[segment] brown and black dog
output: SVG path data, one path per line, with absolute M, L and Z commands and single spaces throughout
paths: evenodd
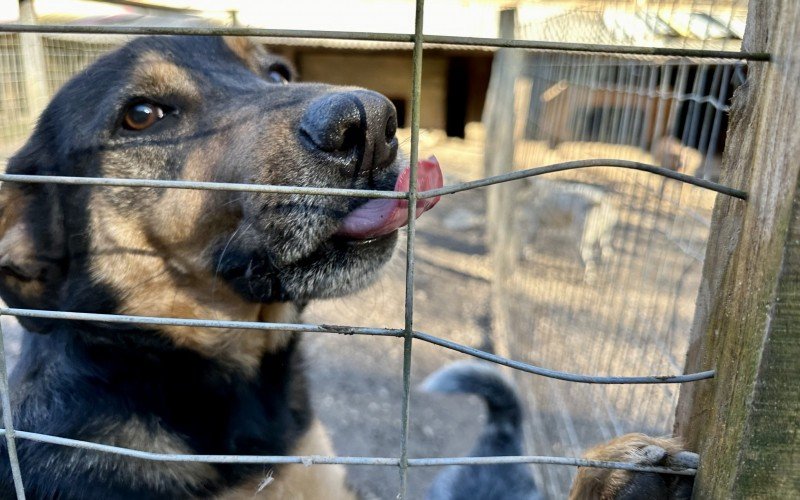
M 392 253 L 405 216 L 400 201 L 288 194 L 5 182 L 0 190 L 0 294 L 8 305 L 19 308 L 170 317 L 295 323 L 308 300 L 345 295 L 369 284 Z M 384 96 L 360 89 L 291 83 L 294 71 L 285 63 L 242 38 L 192 37 L 142 37 L 105 56 L 67 83 L 47 106 L 27 144 L 9 161 L 7 173 L 47 176 L 164 179 L 404 191 L 409 179 L 397 153 L 395 110 Z M 13 418 L 17 429 L 161 453 L 268 455 L 332 454 L 329 439 L 311 411 L 297 333 L 20 318 L 28 332 L 11 382 Z M 253 498 L 264 476 L 264 466 L 149 461 L 19 439 L 16 443 L 28 498 Z M 277 466 L 271 483 L 259 492 L 267 498 L 352 499 L 341 466 Z M 0 498 L 13 496 L 12 477 L 4 443 L 0 447 Z M 419 182 L 430 188 L 441 184 L 441 173 L 434 164 L 425 164 Z M 433 205 L 422 201 L 419 213 Z
M 169 189 L 5 183 L 0 191 L 0 293 L 9 306 L 36 309 L 229 320 L 293 323 L 309 299 L 344 295 L 367 285 L 392 254 L 405 211 L 398 200 L 368 200 L 342 197 Z M 64 85 L 44 111 L 30 140 L 8 163 L 7 173 L 116 178 L 135 178 L 390 190 L 407 186 L 407 173 L 397 156 L 396 113 L 388 98 L 360 89 L 289 83 L 294 71 L 284 62 L 242 38 L 194 37 L 144 37 L 105 56 Z M 332 453 L 326 434 L 312 416 L 296 333 L 20 319 L 28 333 L 12 381 L 13 418 L 18 429 L 164 453 L 271 455 Z M 253 495 L 264 474 L 264 466 L 151 462 L 21 440 L 18 449 L 26 491 L 30 498 L 170 498 Z M 348 498 L 342 467 L 279 467 L 266 493 L 275 498 Z M 7 460 L 0 467 L 0 496 L 7 497 L 13 489 Z M 442 185 L 437 167 L 422 169 L 422 184 Z

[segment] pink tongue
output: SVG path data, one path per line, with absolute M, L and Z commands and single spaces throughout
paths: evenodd
M 408 200 L 392 199 L 372 199 L 352 212 L 343 220 L 340 228 L 336 234 L 345 236 L 355 239 L 369 239 L 388 234 L 407 224 L 408 220 Z M 432 156 L 428 159 L 418 161 L 417 177 L 419 192 L 442 187 L 443 177 L 438 161 Z M 394 192 L 407 192 L 409 188 L 410 167 L 406 167 L 400 174 L 394 188 Z M 437 197 L 428 199 L 417 200 L 416 209 L 417 217 L 434 206 L 441 198 Z

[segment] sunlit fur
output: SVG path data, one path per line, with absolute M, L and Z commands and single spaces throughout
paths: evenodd
M 649 473 L 640 473 L 624 470 L 616 469 L 581 467 L 574 481 L 569 498 L 571 500 L 633 500 L 637 499 L 660 500 L 679 500 L 691 498 L 691 494 L 693 482 L 691 476 L 683 476 Z M 625 462 L 645 466 L 656 466 L 686 468 L 695 468 L 699 465 L 697 455 L 683 450 L 679 441 L 673 438 L 659 438 L 637 433 L 620 436 L 585 452 L 584 458 L 601 461 Z

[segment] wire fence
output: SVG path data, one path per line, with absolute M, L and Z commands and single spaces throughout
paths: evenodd
M 711 222 L 715 194 L 634 172 L 601 168 L 559 173 L 504 187 L 496 206 L 490 207 L 487 228 L 511 228 L 507 233 L 494 229 L 493 341 L 498 350 L 523 361 L 588 372 L 632 375 L 647 370 L 682 372 Z M 513 116 L 513 140 L 495 148 L 493 155 L 509 160 L 500 167 L 513 170 L 598 156 L 643 162 L 698 179 L 718 180 L 731 95 L 746 77 L 743 60 L 603 54 L 537 52 L 501 58 L 486 123 Z M 656 0 L 636 3 L 608 1 L 580 5 L 549 16 L 517 10 L 515 36 L 542 40 L 613 44 L 650 44 L 660 47 L 725 50 L 740 48 L 741 39 L 733 25 L 745 13 L 746 2 L 664 2 Z M 590 445 L 630 431 L 670 435 L 679 392 L 663 386 L 576 386 L 551 379 L 543 382 L 516 376 L 531 413 L 527 435 L 528 449 L 541 454 L 578 454 Z M 537 478 L 551 498 L 566 498 L 575 470 L 536 466 Z M 502 139 L 489 136 L 488 142 L 501 145 Z
M 37 118 L 51 96 L 70 78 L 97 58 L 119 44 L 119 37 L 113 41 L 105 37 L 92 37 L 80 39 L 72 37 L 33 33 L 15 33 L 0 29 L 0 119 L 4 125 L 0 129 L 0 157 L 5 159 L 17 149 L 26 138 Z
M 507 352 L 492 353 L 415 329 L 414 294 L 416 200 L 534 178 L 546 174 L 593 170 L 612 182 L 619 168 L 636 172 L 636 189 L 620 190 L 615 200 L 625 197 L 632 207 L 658 195 L 657 213 L 664 204 L 684 206 L 681 189 L 672 190 L 653 178 L 669 178 L 746 201 L 747 193 L 718 184 L 705 168 L 717 153 L 706 153 L 698 175 L 646 156 L 624 160 L 619 148 L 653 149 L 656 127 L 671 128 L 670 117 L 660 118 L 655 109 L 686 101 L 696 104 L 684 122 L 702 133 L 684 132 L 689 140 L 709 147 L 721 134 L 720 117 L 727 107 L 722 82 L 735 76 L 745 60 L 767 61 L 770 55 L 687 47 L 657 47 L 509 39 L 485 39 L 423 35 L 424 0 L 417 0 L 414 34 L 314 32 L 221 27 L 198 28 L 26 25 L 0 25 L 0 67 L 12 77 L 3 80 L 0 112 L 16 124 L 2 128 L 2 143 L 9 146 L 22 139 L 41 106 L 33 101 L 52 93 L 65 79 L 109 47 L 104 43 L 92 44 L 81 58 L 59 59 L 56 41 L 48 41 L 47 34 L 58 33 L 106 35 L 178 34 L 324 38 L 397 41 L 413 43 L 413 64 L 409 192 L 402 193 L 340 189 L 152 180 L 0 175 L 2 182 L 49 183 L 263 192 L 377 198 L 400 198 L 408 200 L 408 233 L 406 253 L 404 327 L 395 329 L 314 324 L 292 324 L 113 315 L 1 308 L 0 316 L 49 318 L 67 321 L 89 321 L 383 336 L 403 338 L 403 395 L 401 421 L 401 449 L 397 457 L 246 456 L 165 455 L 13 429 L 5 353 L 0 334 L 0 379 L 5 437 L 18 498 L 26 498 L 14 441 L 21 439 L 96 450 L 150 460 L 274 464 L 342 464 L 398 467 L 400 476 L 400 498 L 408 498 L 408 469 L 414 467 L 472 464 L 523 463 L 597 467 L 691 475 L 695 470 L 681 470 L 553 456 L 411 458 L 408 451 L 410 410 L 412 348 L 415 340 L 432 344 L 552 380 L 590 384 L 653 386 L 662 391 L 665 385 L 712 378 L 714 371 L 678 375 L 646 374 L 654 370 L 676 373 L 682 370 L 678 364 L 648 364 L 646 357 L 629 368 L 630 374 L 597 376 L 543 367 L 528 360 L 513 359 Z M 419 145 L 420 99 L 423 48 L 429 44 L 474 45 L 532 50 L 531 57 L 539 58 L 528 76 L 526 120 L 519 137 L 535 144 L 532 151 L 555 147 L 564 142 L 613 143 L 611 159 L 574 159 L 548 162 L 546 154 L 524 152 L 522 164 L 535 167 L 492 175 L 480 180 L 449 185 L 439 189 L 419 192 L 416 182 Z M 23 65 L 29 58 L 15 51 L 14 37 L 33 34 L 42 37 L 46 67 L 62 67 L 64 72 L 45 79 L 47 89 L 27 89 Z M 599 357 L 611 360 L 617 342 L 629 330 L 643 336 L 656 323 L 650 317 L 636 319 L 617 330 L 591 336 Z M 677 84 L 663 85 L 672 66 L 652 63 L 650 59 L 625 60 L 630 55 L 670 57 L 678 73 L 691 64 L 701 76 L 677 78 Z M 646 241 L 649 248 L 657 244 L 650 235 L 664 233 L 663 224 L 651 213 L 649 222 L 636 223 L 634 241 Z M 620 102 L 618 96 L 651 112 L 638 117 L 630 105 L 622 113 L 614 106 L 599 105 L 596 116 L 583 102 Z M 509 341 L 526 350 L 543 352 L 537 327 L 537 344 L 509 332 Z M 672 234 L 683 229 L 678 222 L 698 218 L 696 207 L 673 214 Z M 532 96 L 542 96 L 550 91 L 552 107 L 534 109 Z M 680 251 L 700 236 L 678 236 L 669 239 Z M 574 310 L 562 318 L 551 315 L 552 322 L 585 316 L 595 321 L 590 311 Z M 571 117 L 555 127 L 552 120 L 534 118 L 550 113 Z M 544 383 L 537 394 L 543 391 L 558 399 L 560 392 Z M 696 116 L 710 117 L 711 131 L 699 125 Z M 581 325 L 561 323 L 551 328 L 574 331 Z M 663 279 L 664 268 L 643 276 L 657 280 Z M 698 81 L 711 81 L 716 91 L 709 94 Z M 637 263 L 630 257 L 619 264 L 619 269 Z M 532 408 L 545 407 L 540 397 Z M 604 401 L 613 400 L 613 390 L 609 390 Z M 667 347 L 673 338 L 659 338 Z M 580 300 L 596 300 L 599 293 Z M 588 76 L 593 86 L 582 85 Z M 555 476 L 551 484 L 564 483 Z M 610 411 L 599 404 L 596 411 Z M 652 122 L 652 130 L 641 125 Z M 713 65 L 698 61 L 716 60 Z M 576 181 L 568 177 L 556 181 Z

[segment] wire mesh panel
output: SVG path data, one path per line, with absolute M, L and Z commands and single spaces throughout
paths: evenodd
M 526 2 L 518 6 L 519 14 L 518 37 L 523 39 L 548 41 L 614 45 L 619 46 L 627 45 L 692 49 L 721 50 L 740 50 L 747 14 L 747 0 L 597 0 L 590 2 L 556 2 L 538 1 Z
M 224 321 L 201 318 L 162 318 L 3 308 L 4 315 L 79 321 L 338 333 L 403 338 L 403 392 L 398 453 L 392 457 L 208 456 L 157 454 L 21 431 L 14 434 L 6 378 L 0 379 L 10 463 L 15 466 L 14 439 L 24 439 L 157 460 L 223 463 L 388 465 L 400 468 L 400 498 L 407 497 L 408 468 L 466 463 L 530 463 L 597 466 L 665 472 L 669 470 L 575 459 L 586 445 L 629 430 L 668 433 L 677 386 L 668 384 L 710 378 L 713 372 L 673 376 L 652 376 L 680 373 L 714 196 L 675 179 L 745 199 L 746 194 L 694 178 L 716 179 L 728 98 L 742 72 L 739 54 L 718 54 L 719 60 L 689 58 L 704 55 L 671 46 L 657 58 L 632 57 L 653 52 L 644 46 L 618 50 L 618 55 L 589 55 L 609 48 L 551 44 L 545 35 L 522 47 L 563 50 L 572 53 L 532 52 L 515 60 L 521 70 L 496 72 L 509 82 L 494 85 L 510 91 L 512 107 L 503 126 L 513 141 L 508 174 L 419 193 L 415 180 L 418 151 L 423 42 L 500 46 L 515 45 L 511 41 L 422 36 L 423 1 L 417 0 L 414 35 L 319 33 L 227 28 L 149 28 L 8 26 L 0 45 L 3 80 L 0 136 L 5 157 L 18 146 L 40 107 L 40 97 L 51 95 L 61 83 L 115 43 L 41 35 L 48 31 L 101 32 L 131 35 L 179 33 L 370 39 L 414 43 L 410 153 L 411 177 L 409 192 L 364 191 L 324 188 L 134 179 L 106 179 L 1 174 L 3 182 L 19 182 L 241 191 L 407 199 L 409 212 L 403 328 L 387 328 Z M 414 321 L 415 212 L 417 199 L 430 198 L 506 182 L 517 210 L 495 212 L 492 224 L 511 236 L 508 244 L 495 249 L 494 304 L 497 355 L 417 330 Z M 529 451 L 541 456 L 430 459 L 408 456 L 412 341 L 417 340 L 491 361 L 525 372 L 518 379 L 530 406 Z M 540 481 L 554 499 L 563 497 L 573 468 L 539 468 Z M 24 56 L 23 34 L 39 37 L 40 54 Z M 27 71 L 43 71 L 45 88 L 25 88 Z M 608 38 L 591 38 L 590 43 L 614 44 L 620 38 L 612 33 Z M 580 10 L 581 23 L 591 23 L 598 16 Z M 19 498 L 23 497 L 19 468 L 15 470 Z M 503 112 L 497 101 L 489 112 Z M 737 50 L 722 43 L 717 50 Z M 560 32 L 554 23 L 544 31 Z M 33 60 L 40 67 L 24 69 Z M 551 172 L 546 180 L 534 176 Z M 557 163 L 554 168 L 534 168 Z
M 490 228 L 511 227 L 511 237 L 495 237 L 493 323 L 496 348 L 514 358 L 541 365 L 596 374 L 669 373 L 683 370 L 715 195 L 690 186 L 636 172 L 601 168 L 559 173 L 508 186 L 487 224 Z M 705 179 L 718 179 L 731 94 L 744 78 L 744 65 L 738 61 L 539 52 L 525 54 L 512 70 L 495 72 L 509 83 L 495 82 L 495 92 L 506 92 L 505 107 L 489 107 L 488 123 L 502 116 L 514 116 L 514 139 L 511 147 L 512 170 L 591 158 L 615 158 L 638 161 Z M 638 431 L 670 435 L 678 391 L 670 386 L 587 386 L 517 377 L 531 412 L 528 439 L 533 453 L 572 455 L 621 433 Z M 743 15 L 738 2 L 653 2 L 599 2 L 554 12 L 545 19 L 519 12 L 517 34 L 522 37 L 563 42 L 714 48 L 739 48 L 740 41 L 730 26 Z M 566 497 L 574 470 L 537 465 L 538 477 L 552 499 Z M 693 23 L 694 36 L 675 29 L 678 18 Z M 514 206 L 502 211 L 502 203 Z
M 3 125 L 0 129 L 0 138 L 2 146 L 2 153 L 4 157 L 11 153 L 29 131 L 32 117 L 28 110 L 29 106 L 27 97 L 24 87 L 24 80 L 18 34 L 4 34 L 0 39 L 0 81 L 0 116 Z
M 0 38 L 0 112 L 0 161 L 4 162 L 17 149 L 26 138 L 47 101 L 69 78 L 112 48 L 125 42 L 124 37 L 81 36 L 68 35 L 57 36 L 28 33 L 5 33 Z

